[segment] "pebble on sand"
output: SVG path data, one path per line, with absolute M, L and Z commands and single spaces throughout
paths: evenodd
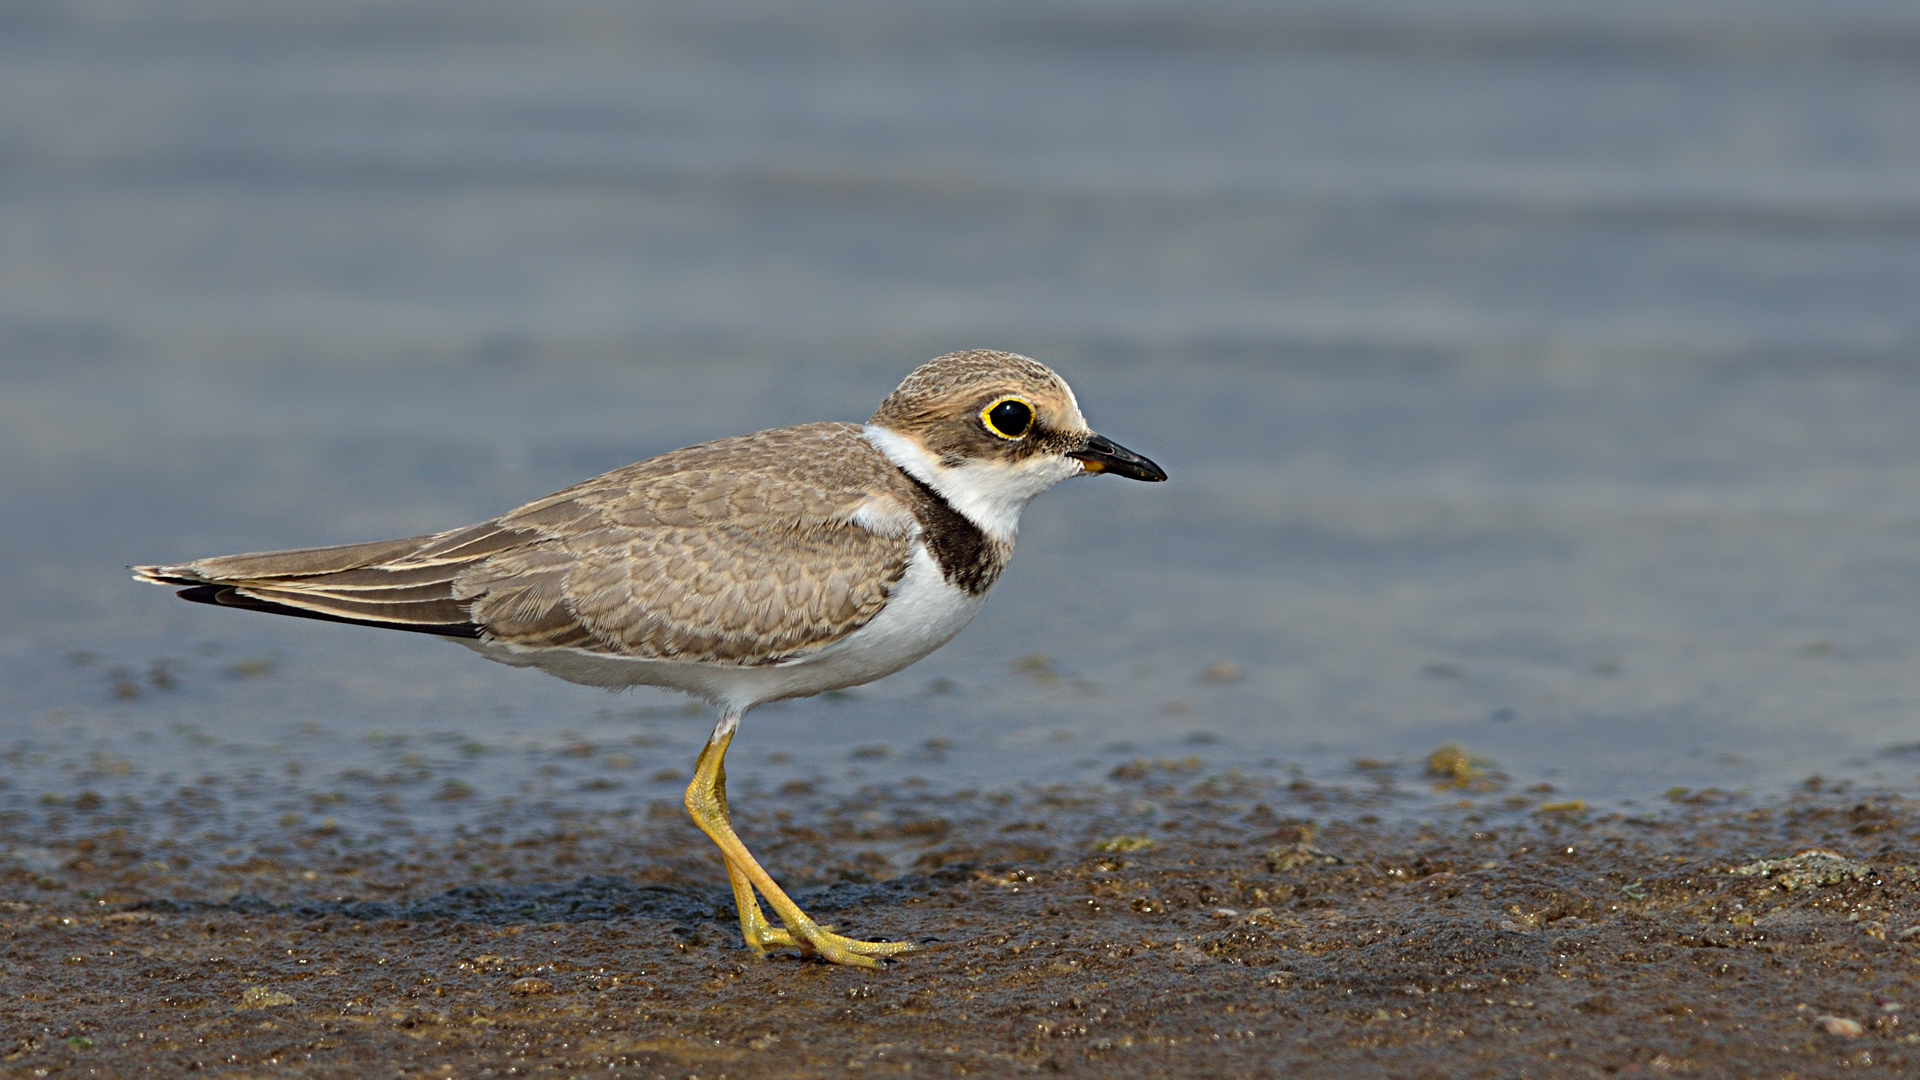
M 1809 849 L 1789 858 L 1761 860 L 1726 870 L 1731 875 L 1769 878 L 1790 892 L 1800 888 L 1828 886 L 1866 878 L 1873 872 L 1870 866 L 1824 849 Z
M 265 986 L 256 985 L 247 987 L 242 992 L 240 998 L 240 1008 L 245 1009 L 264 1009 L 292 1005 L 296 1003 L 295 998 L 288 994 Z
M 1446 743 L 1425 758 L 1424 769 L 1427 776 L 1437 781 L 1435 787 L 1466 789 L 1473 787 L 1484 777 L 1488 761 L 1470 753 L 1456 743 Z
M 1864 1030 L 1860 1023 L 1851 1019 L 1833 1015 L 1822 1015 L 1815 1018 L 1814 1023 L 1825 1034 L 1843 1038 L 1853 1038 L 1861 1036 Z

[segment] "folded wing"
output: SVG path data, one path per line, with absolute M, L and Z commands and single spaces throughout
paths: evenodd
M 142 580 L 185 586 L 179 595 L 190 600 L 288 615 L 498 642 L 524 648 L 575 648 L 612 655 L 736 664 L 773 664 L 839 639 L 873 618 L 905 570 L 913 543 L 904 528 L 880 533 L 853 521 L 888 520 L 873 507 L 895 505 L 902 478 L 849 424 L 815 424 L 695 446 L 603 475 L 482 524 L 426 536 L 354 545 L 210 558 L 182 564 L 133 568 Z

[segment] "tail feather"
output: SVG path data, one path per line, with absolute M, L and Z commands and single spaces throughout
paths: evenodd
M 432 536 L 327 547 L 219 556 L 176 565 L 133 567 L 136 576 L 148 580 L 181 583 L 179 579 L 202 582 L 257 580 L 293 577 L 309 577 L 374 566 L 403 558 L 438 537 Z
M 439 636 L 475 639 L 480 637 L 480 628 L 464 620 L 451 623 L 405 622 L 348 616 L 310 607 L 297 607 L 259 598 L 234 587 L 215 585 L 198 585 L 180 590 L 176 595 L 190 601 L 324 621 L 328 621 L 433 634 Z
M 246 594 L 263 601 L 351 618 L 384 623 L 415 625 L 439 625 L 466 621 L 467 613 L 452 596 L 451 581 L 439 587 L 437 594 L 411 599 L 403 599 L 381 596 L 370 598 L 364 595 L 343 595 L 307 588 L 281 588 L 257 585 L 240 587 Z
M 418 562 L 411 557 L 450 537 L 448 533 L 429 536 L 329 547 L 215 557 L 181 564 L 131 567 L 136 579 L 185 587 L 177 594 L 186 600 L 293 616 L 465 638 L 479 638 L 481 631 L 454 592 L 454 577 L 475 557 Z

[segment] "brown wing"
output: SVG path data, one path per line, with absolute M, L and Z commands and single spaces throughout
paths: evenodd
M 905 478 L 849 424 L 814 424 L 693 446 L 600 476 L 485 523 L 431 536 L 338 547 L 213 558 L 180 565 L 134 568 L 144 580 L 184 585 L 183 598 L 286 614 L 539 647 L 573 647 L 617 655 L 742 664 L 773 663 L 842 637 L 877 615 L 911 555 L 907 534 L 883 536 L 850 522 L 861 506 L 904 507 Z

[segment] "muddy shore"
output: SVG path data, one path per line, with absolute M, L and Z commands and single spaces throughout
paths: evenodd
M 192 794 L 138 811 L 83 791 L 0 825 L 13 861 L 0 877 L 5 1075 L 581 1075 L 713 1077 L 1058 1073 L 1091 1076 L 1819 1076 L 1920 1064 L 1920 803 L 1817 781 L 1774 799 L 1680 790 L 1646 813 L 1598 813 L 1548 791 L 1492 791 L 1465 772 L 1415 807 L 1382 795 L 1388 784 L 1331 786 L 1139 760 L 1097 785 L 981 795 L 878 788 L 828 797 L 796 785 L 740 809 L 742 832 L 815 915 L 859 936 L 913 939 L 928 947 L 876 974 L 784 955 L 758 962 L 741 948 L 718 858 L 667 799 L 620 819 L 571 814 L 514 831 L 479 814 L 456 835 L 357 845 L 327 820 L 259 821 L 244 843 L 191 825 L 218 795 Z M 1420 765 L 1361 764 L 1415 776 Z

